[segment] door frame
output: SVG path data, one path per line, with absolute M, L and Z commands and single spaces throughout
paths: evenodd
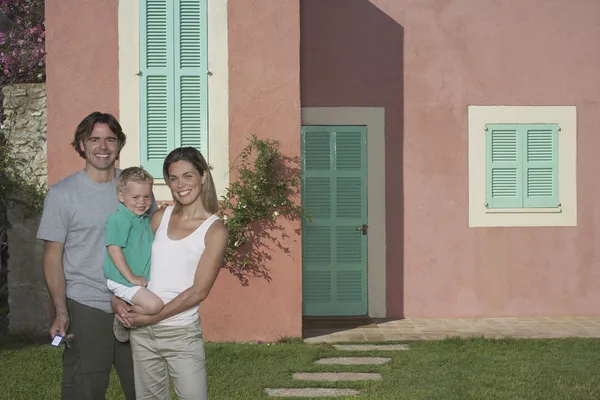
M 332 125 L 336 126 L 359 125 L 367 125 L 367 183 L 368 187 L 367 200 L 367 211 L 369 226 L 367 240 L 367 274 L 368 316 L 375 318 L 383 318 L 387 317 L 386 296 L 387 285 L 386 278 L 386 219 L 385 196 L 385 109 L 381 107 L 303 107 L 301 115 L 301 125 Z

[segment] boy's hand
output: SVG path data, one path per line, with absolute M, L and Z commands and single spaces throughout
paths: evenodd
M 130 280 L 130 284 L 131 283 L 136 286 L 146 287 L 148 282 L 147 281 L 145 277 L 141 276 L 134 276 L 133 279 Z

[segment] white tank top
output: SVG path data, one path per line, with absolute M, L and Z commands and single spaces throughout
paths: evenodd
M 178 240 L 172 240 L 168 238 L 167 232 L 170 219 L 174 206 L 168 206 L 165 211 L 160 224 L 156 232 L 152 247 L 150 280 L 147 288 L 160 297 L 165 305 L 181 293 L 192 286 L 199 261 L 205 249 L 205 235 L 213 222 L 219 219 L 218 215 L 213 215 L 205 220 L 197 229 L 185 238 Z M 175 325 L 180 326 L 193 323 L 199 318 L 198 311 L 198 304 L 188 310 L 159 322 L 159 325 Z

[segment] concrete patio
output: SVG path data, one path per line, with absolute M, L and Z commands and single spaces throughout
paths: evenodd
M 344 324 L 334 320 L 311 320 L 304 323 L 304 340 L 308 343 L 369 342 L 417 340 L 437 340 L 449 337 L 476 337 L 499 338 L 509 337 L 528 338 L 594 337 L 600 338 L 600 317 L 532 317 L 528 318 L 426 319 L 376 320 L 357 320 L 353 322 L 345 319 Z

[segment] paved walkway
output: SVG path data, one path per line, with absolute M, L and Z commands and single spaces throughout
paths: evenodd
M 370 342 L 443 339 L 449 336 L 502 338 L 506 336 L 528 338 L 590 337 L 600 338 L 600 317 L 539 317 L 537 318 L 491 318 L 469 319 L 408 319 L 374 322 L 368 322 L 354 326 L 338 327 L 331 328 L 322 323 L 318 326 L 312 325 L 305 328 L 304 333 L 305 343 L 361 342 Z
M 392 358 L 380 357 L 368 357 L 348 356 L 350 357 L 323 358 L 314 362 L 315 364 L 328 365 L 332 369 L 328 372 L 297 372 L 292 374 L 292 379 L 297 380 L 312 382 L 313 387 L 297 388 L 266 388 L 265 391 L 268 396 L 281 398 L 292 397 L 320 398 L 323 397 L 350 397 L 360 395 L 359 391 L 354 389 L 338 388 L 323 388 L 319 386 L 324 382 L 367 381 L 378 381 L 383 379 L 382 374 L 375 372 L 336 372 L 336 366 L 343 365 L 362 365 L 368 367 L 375 368 L 392 361 Z M 340 351 L 379 351 L 386 352 L 405 351 L 409 350 L 408 345 L 387 344 L 373 345 L 375 344 L 352 345 L 342 344 L 333 346 Z

